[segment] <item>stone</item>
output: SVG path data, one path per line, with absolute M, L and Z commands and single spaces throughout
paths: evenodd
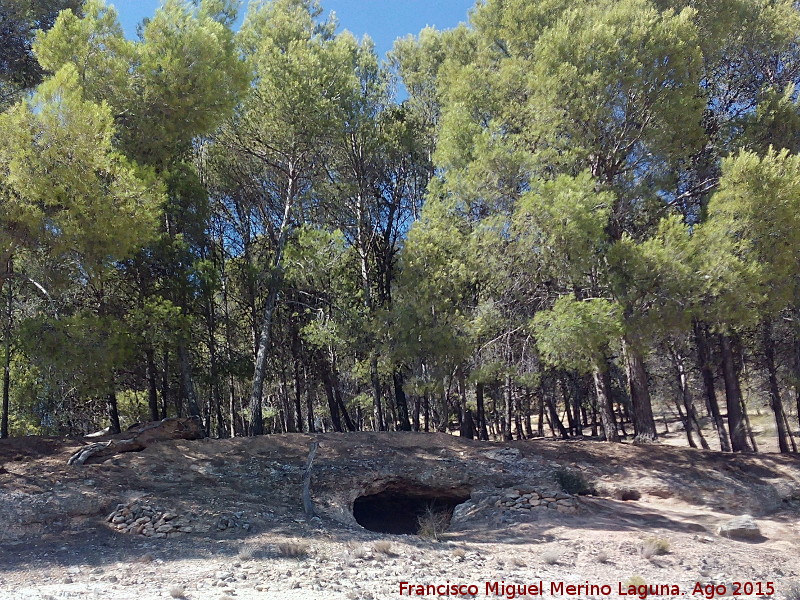
M 764 538 L 759 528 L 752 516 L 748 515 L 743 515 L 730 520 L 719 527 L 719 535 L 732 539 L 749 540 L 760 540 Z

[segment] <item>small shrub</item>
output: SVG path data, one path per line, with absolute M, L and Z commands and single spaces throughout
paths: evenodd
M 449 526 L 452 514 L 450 510 L 437 510 L 430 506 L 426 508 L 425 513 L 418 518 L 419 527 L 418 534 L 421 538 L 431 540 L 438 540 Z
M 295 558 L 299 559 L 308 557 L 309 552 L 309 548 L 307 544 L 290 542 L 284 542 L 276 545 L 277 552 L 280 556 L 288 558 Z
M 466 552 L 463 548 L 455 548 L 452 552 L 454 556 L 458 559 L 462 559 L 465 558 Z
M 622 501 L 636 501 L 641 498 L 641 494 L 638 490 L 630 488 L 626 488 L 619 491 L 619 496 Z
M 637 588 L 641 586 L 647 586 L 646 581 L 641 576 L 635 575 L 627 580 L 624 584 L 625 588 L 629 588 L 632 586 Z
M 551 548 L 544 551 L 541 556 L 542 559 L 545 564 L 552 565 L 558 564 L 562 554 L 560 549 L 555 548 Z
M 245 545 L 239 548 L 237 556 L 240 561 L 247 561 L 252 560 L 255 554 L 255 548 L 251 545 Z
M 606 551 L 601 550 L 597 555 L 596 557 L 597 561 L 601 563 L 601 564 L 605 564 L 609 562 L 609 557 Z
M 649 560 L 656 556 L 664 555 L 668 553 L 670 548 L 670 543 L 668 540 L 661 538 L 649 538 L 643 542 L 640 548 L 640 554 L 645 558 Z
M 376 554 L 380 554 L 388 556 L 395 556 L 396 552 L 394 551 L 391 543 L 387 540 L 378 540 L 373 545 L 373 550 Z
M 594 489 L 581 471 L 571 469 L 561 468 L 555 472 L 555 477 L 564 492 L 574 495 L 591 495 L 595 493 Z
M 366 558 L 369 554 L 368 550 L 363 545 L 353 542 L 348 542 L 347 547 L 347 553 L 351 559 L 362 559 Z
M 181 585 L 174 585 L 169 588 L 169 593 L 172 598 L 180 599 L 185 598 L 185 588 Z

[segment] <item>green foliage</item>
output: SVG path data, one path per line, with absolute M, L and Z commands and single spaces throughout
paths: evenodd
M 707 319 L 720 323 L 745 324 L 764 314 L 773 314 L 786 306 L 794 296 L 798 254 L 800 250 L 800 210 L 800 157 L 790 154 L 788 150 L 776 151 L 770 149 L 764 157 L 744 151 L 723 161 L 721 184 L 709 203 L 708 220 L 696 233 L 698 270 L 703 274 L 704 284 L 701 290 Z
M 555 477 L 562 490 L 570 494 L 577 495 L 591 495 L 595 493 L 593 486 L 589 482 L 583 472 L 574 469 L 560 468 L 555 473 Z
M 246 69 L 236 55 L 232 33 L 219 14 L 232 9 L 203 2 L 199 8 L 181 0 L 168 0 L 144 26 L 141 41 L 137 43 L 125 40 L 115 11 L 100 0 L 91 0 L 84 5 L 85 16 L 80 18 L 68 11 L 61 15 L 52 30 L 37 37 L 35 52 L 43 67 L 55 72 L 68 64 L 74 65 L 87 96 L 98 102 L 108 101 L 121 125 L 120 130 L 124 149 L 129 156 L 144 163 L 164 167 L 177 152 L 185 152 L 194 136 L 210 132 L 231 111 L 246 83 Z
M 15 244 L 30 247 L 42 244 L 54 254 L 74 253 L 88 272 L 95 273 L 110 261 L 128 256 L 151 236 L 163 199 L 163 191 L 151 172 L 139 167 L 117 152 L 112 144 L 115 131 L 111 112 L 107 104 L 96 104 L 84 98 L 75 69 L 68 65 L 43 84 L 30 102 L 23 102 L 0 117 L 0 169 L 5 176 L 0 202 L 2 206 L 2 227 L 15 232 Z
M 606 192 L 597 192 L 595 183 L 589 172 L 584 172 L 575 178 L 563 175 L 551 181 L 538 182 L 531 191 L 523 195 L 517 206 L 514 223 L 519 236 L 519 250 L 522 254 L 521 259 L 532 268 L 541 269 L 543 277 L 549 278 L 565 276 L 576 285 L 584 281 L 589 273 L 600 265 L 602 254 L 608 244 L 606 233 L 614 200 L 613 194 Z
M 618 307 L 608 300 L 598 298 L 579 301 L 572 294 L 558 299 L 550 310 L 537 313 L 532 322 L 532 327 L 538 349 L 545 361 L 553 366 L 587 372 L 594 368 L 603 368 L 605 354 L 610 344 L 621 335 L 622 329 Z

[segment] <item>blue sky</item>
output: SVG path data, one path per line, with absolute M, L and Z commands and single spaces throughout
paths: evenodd
M 410 34 L 416 34 L 427 25 L 435 26 L 441 29 L 447 29 L 467 20 L 468 11 L 474 4 L 474 0 L 321 0 L 326 13 L 334 10 L 340 23 L 340 28 L 349 30 L 359 37 L 368 33 L 375 41 L 377 50 L 382 57 L 392 46 L 395 39 Z M 143 18 L 152 15 L 160 4 L 160 0 L 108 0 L 108 4 L 113 4 L 119 13 L 121 22 L 128 37 L 135 37 L 136 25 Z

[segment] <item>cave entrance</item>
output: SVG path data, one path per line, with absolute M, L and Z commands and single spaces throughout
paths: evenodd
M 357 498 L 353 505 L 353 514 L 357 522 L 364 528 L 374 532 L 392 534 L 418 534 L 420 530 L 420 518 L 433 514 L 440 522 L 444 520 L 444 525 L 448 525 L 453 509 L 470 498 L 470 491 L 466 489 L 442 489 L 421 487 L 416 484 L 393 483 L 386 487 L 382 491 Z

